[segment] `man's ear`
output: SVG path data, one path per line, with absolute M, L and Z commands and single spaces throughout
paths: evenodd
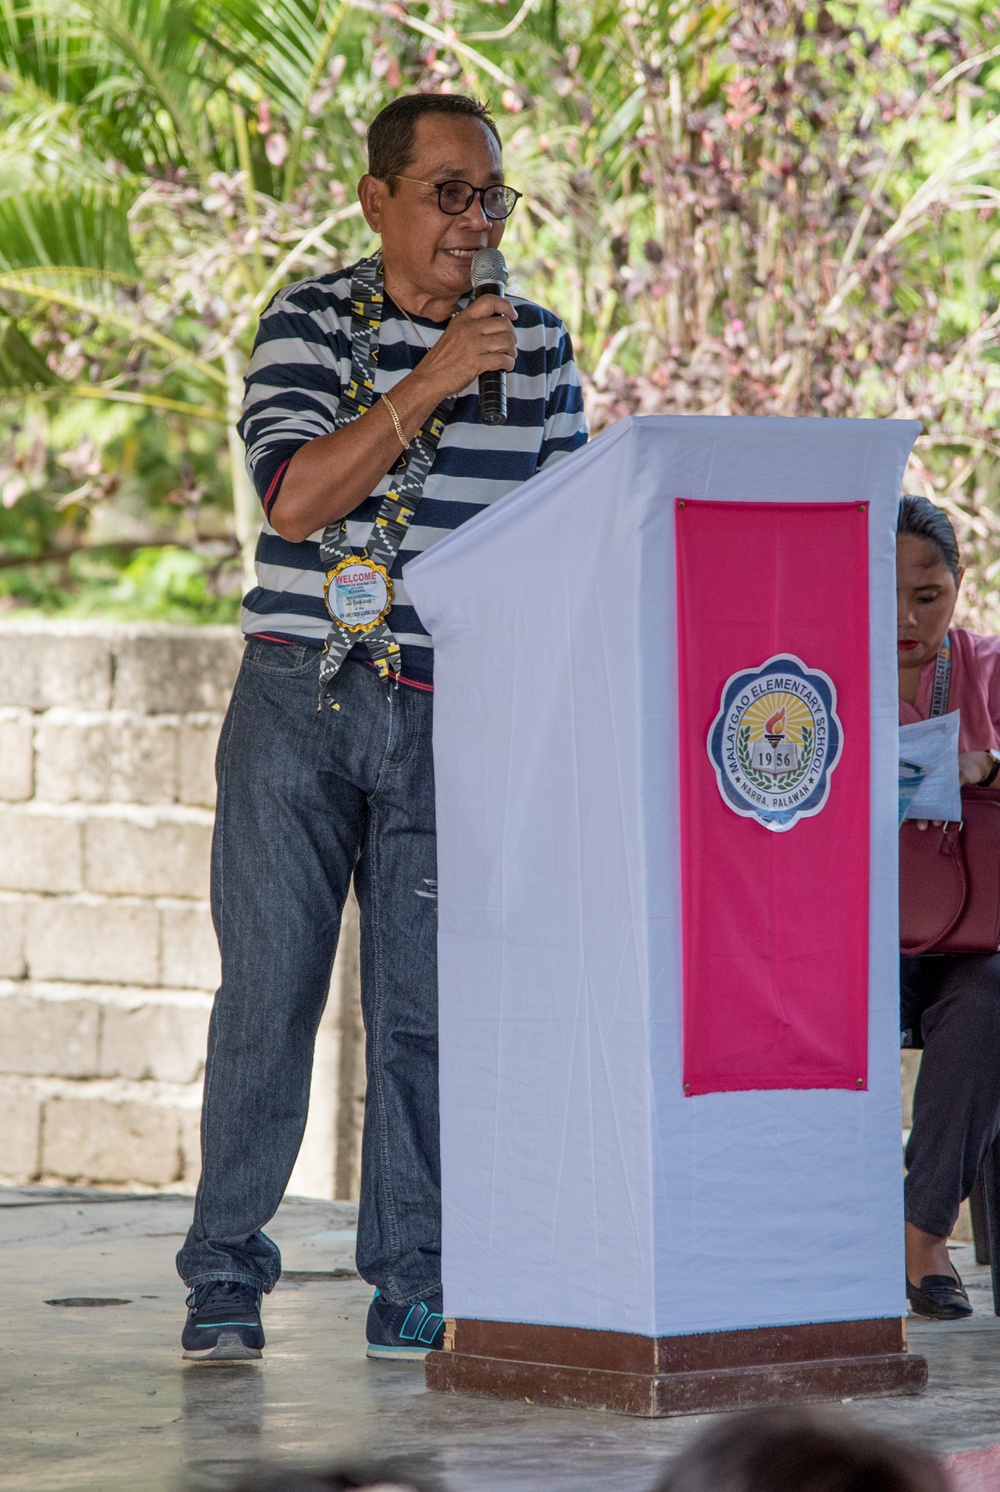
M 956 579 L 956 592 L 960 591 L 961 586 L 966 570 L 965 566 L 960 566 L 957 572 Z
M 375 233 L 381 233 L 382 202 L 387 189 L 386 183 L 370 174 L 365 174 L 358 183 L 358 196 L 367 225 Z

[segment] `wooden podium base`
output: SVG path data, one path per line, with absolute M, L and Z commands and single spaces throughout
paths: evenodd
M 893 1318 L 784 1326 L 658 1338 L 595 1330 L 462 1319 L 447 1321 L 444 1348 L 427 1356 L 427 1389 L 653 1417 L 753 1407 L 777 1403 L 918 1394 L 927 1385 L 926 1359 L 907 1353 L 904 1321 Z

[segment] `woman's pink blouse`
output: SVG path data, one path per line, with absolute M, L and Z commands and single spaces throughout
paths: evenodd
M 960 627 L 949 630 L 952 655 L 952 668 L 949 711 L 960 710 L 959 752 L 980 751 L 992 748 L 1000 749 L 1000 637 L 977 635 Z M 901 725 L 929 718 L 935 668 L 932 660 L 923 668 L 914 705 L 899 700 L 899 721 Z

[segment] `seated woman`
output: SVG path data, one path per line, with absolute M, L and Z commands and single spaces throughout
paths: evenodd
M 939 1319 L 952 1319 L 972 1313 L 968 1297 L 948 1257 L 947 1240 L 957 1219 L 960 1202 L 969 1195 L 986 1152 L 1000 1129 L 1000 953 L 901 957 L 901 1026 L 924 1051 L 914 1096 L 913 1125 L 907 1148 L 905 1194 L 907 1295 L 914 1312 Z M 905 496 L 901 501 L 897 529 L 899 719 L 901 725 L 930 717 L 938 650 L 950 646 L 951 672 L 948 711 L 960 710 L 959 763 L 961 785 L 1000 782 L 1000 638 L 982 636 L 950 626 L 963 574 L 954 530 L 947 516 L 924 497 Z

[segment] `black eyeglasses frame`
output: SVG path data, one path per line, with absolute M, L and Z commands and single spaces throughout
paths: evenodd
M 490 221 L 506 221 L 524 194 L 519 192 L 503 183 L 494 183 L 484 187 L 477 187 L 470 183 L 458 178 L 450 178 L 443 182 L 438 182 L 406 176 L 399 173 L 393 173 L 393 179 L 424 185 L 435 189 L 438 195 L 438 208 L 447 216 L 459 216 L 468 210 L 476 196 L 478 195 L 483 213 Z M 446 187 L 460 185 L 468 188 L 469 194 L 464 206 L 453 213 L 443 207 L 441 195 Z M 492 191 L 501 191 L 513 198 L 507 212 L 500 217 L 488 211 L 485 199 L 486 193 Z

